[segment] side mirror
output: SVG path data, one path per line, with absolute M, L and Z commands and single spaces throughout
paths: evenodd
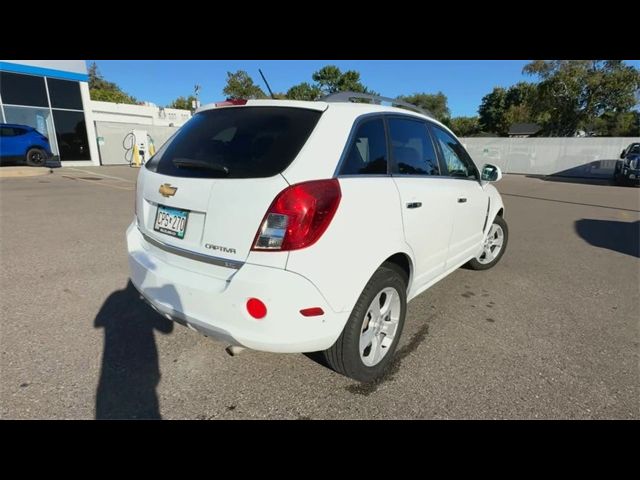
M 501 169 L 497 166 L 490 164 L 485 164 L 482 169 L 481 180 L 487 182 L 497 182 L 502 178 L 502 174 Z
M 620 155 L 620 159 L 624 159 L 625 155 L 625 151 L 624 149 Z

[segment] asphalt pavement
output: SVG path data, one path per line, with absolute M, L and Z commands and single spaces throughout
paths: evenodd
M 129 283 L 124 231 L 132 219 L 136 169 L 125 167 L 67 167 L 39 175 L 0 179 L 0 419 L 164 418 L 169 419 L 419 419 L 466 418 L 567 419 L 582 418 L 640 419 L 640 189 L 577 181 L 572 182 L 508 175 L 496 185 L 503 195 L 510 234 L 509 248 L 498 266 L 484 273 L 460 269 L 411 302 L 396 360 L 388 375 L 378 384 L 362 385 L 323 367 L 313 355 L 268 353 L 247 351 L 236 357 L 226 355 L 223 344 L 164 319 L 143 303 Z

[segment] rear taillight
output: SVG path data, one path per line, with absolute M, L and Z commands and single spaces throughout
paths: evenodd
M 252 249 L 256 251 L 284 251 L 300 249 L 310 246 L 318 240 L 327 229 L 339 205 L 341 197 L 340 185 L 337 179 L 326 179 L 328 180 L 310 181 L 290 186 L 278 194 L 270 206 L 256 235 Z

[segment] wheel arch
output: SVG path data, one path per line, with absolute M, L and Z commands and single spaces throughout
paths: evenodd
M 404 252 L 398 252 L 388 257 L 380 266 L 385 263 L 391 263 L 396 265 L 404 271 L 406 275 L 407 281 L 407 292 L 409 292 L 412 283 L 413 277 L 413 272 L 414 268 L 412 260 L 408 254 Z
M 30 150 L 35 149 L 41 150 L 45 152 L 45 154 L 47 154 L 47 150 L 43 147 L 41 145 L 33 144 L 27 147 L 24 152 L 24 156 L 26 156 Z

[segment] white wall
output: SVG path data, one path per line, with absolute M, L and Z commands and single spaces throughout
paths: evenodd
M 471 156 L 479 167 L 486 163 L 496 164 L 506 173 L 549 175 L 555 174 L 572 177 L 583 177 L 606 178 L 611 177 L 616 163 L 622 150 L 632 142 L 640 142 L 640 137 L 597 137 L 575 138 L 512 138 L 470 137 L 460 139 Z
M 117 122 L 104 122 L 98 121 L 96 124 L 96 135 L 101 139 L 98 145 L 102 165 L 109 165 L 128 164 L 132 158 L 132 154 L 131 150 L 125 150 L 125 144 L 130 147 L 131 143 L 124 142 L 126 136 L 134 130 L 146 130 L 148 134 L 152 137 L 156 151 L 178 130 L 178 127 L 173 127 L 157 125 L 140 126 L 140 124 Z
M 158 107 L 114 103 L 91 100 L 89 106 L 94 121 L 122 123 L 131 123 L 143 125 L 173 126 L 180 127 L 191 118 L 191 112 L 187 110 L 172 109 L 168 108 L 162 109 Z

